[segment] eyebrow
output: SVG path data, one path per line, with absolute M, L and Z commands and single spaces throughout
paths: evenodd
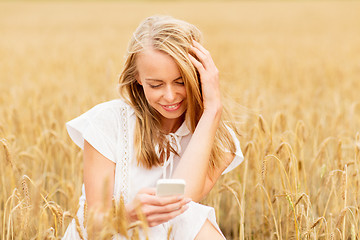
M 163 82 L 163 80 L 150 78 L 145 78 L 145 80 L 153 81 L 162 82 Z M 175 81 L 178 80 L 182 78 L 182 76 L 179 77 L 171 81 Z

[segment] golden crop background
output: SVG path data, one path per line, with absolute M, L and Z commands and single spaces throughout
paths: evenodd
M 192 22 L 204 32 L 204 44 L 210 51 L 221 73 L 222 86 L 227 95 L 234 100 L 231 104 L 231 110 L 239 119 L 238 125 L 242 131 L 241 144 L 246 160 L 235 170 L 221 179 L 205 201 L 215 207 L 221 228 L 228 239 L 359 239 L 360 223 L 359 203 L 360 117 L 360 1 L 295 1 L 198 2 L 134 2 L 0 2 L 0 190 L 0 239 L 59 239 L 63 234 L 71 218 L 76 212 L 82 181 L 82 154 L 68 137 L 64 126 L 65 122 L 79 115 L 96 104 L 117 97 L 116 88 L 117 77 L 121 70 L 127 43 L 133 31 L 142 19 L 153 14 L 167 14 Z

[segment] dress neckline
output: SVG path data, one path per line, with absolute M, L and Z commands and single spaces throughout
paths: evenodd
M 169 136 L 173 135 L 180 136 L 182 137 L 187 135 L 190 134 L 190 131 L 186 123 L 186 121 L 183 121 L 183 122 L 179 128 L 174 132 L 176 133 L 169 133 L 164 136 Z

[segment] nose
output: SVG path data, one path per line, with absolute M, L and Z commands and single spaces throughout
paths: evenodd
M 166 87 L 166 88 L 163 96 L 165 100 L 169 103 L 173 103 L 174 99 L 175 101 L 176 94 L 174 89 L 170 86 Z

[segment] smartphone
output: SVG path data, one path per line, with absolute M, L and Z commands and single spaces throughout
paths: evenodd
M 157 181 L 156 188 L 156 195 L 159 196 L 182 195 L 183 195 L 185 191 L 185 186 L 186 184 L 184 179 L 160 179 Z

